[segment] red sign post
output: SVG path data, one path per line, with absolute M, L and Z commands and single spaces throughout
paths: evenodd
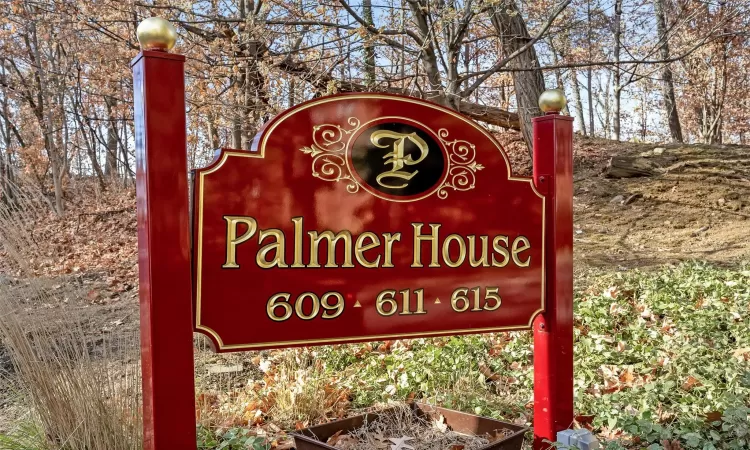
M 143 390 L 144 450 L 196 449 L 196 436 L 192 329 L 190 252 L 184 80 L 184 57 L 160 51 L 143 51 L 133 61 L 135 126 L 136 130 L 136 174 L 139 264 L 141 351 Z
M 542 439 L 554 441 L 557 432 L 571 427 L 574 415 L 573 409 L 573 189 L 572 118 L 554 113 L 533 119 L 533 174 L 535 183 L 547 198 L 545 217 L 549 226 L 546 290 L 548 300 L 546 311 L 537 317 L 534 323 L 534 418 L 535 449 L 546 448 Z
M 195 435 L 192 330 L 206 334 L 219 352 L 255 349 L 488 332 L 533 328 L 535 335 L 535 447 L 572 423 L 572 119 L 554 113 L 534 120 L 534 179 L 513 177 L 505 151 L 486 130 L 452 110 L 415 98 L 365 93 L 320 98 L 299 105 L 278 115 L 259 132 L 250 151 L 222 149 L 212 164 L 195 172 L 191 249 L 189 245 L 183 57 L 162 51 L 144 51 L 133 61 L 137 139 L 137 169 L 145 444 L 145 450 L 195 449 Z M 171 47 L 156 39 L 163 51 Z

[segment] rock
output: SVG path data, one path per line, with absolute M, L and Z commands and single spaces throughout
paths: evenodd
M 625 205 L 627 205 L 633 202 L 639 198 L 642 197 L 642 194 L 638 193 L 636 193 L 631 195 L 622 203 Z
M 609 178 L 624 178 L 650 176 L 655 173 L 656 165 L 647 159 L 642 157 L 622 156 L 616 156 L 611 158 L 605 170 L 605 176 Z
M 725 199 L 723 198 L 719 198 L 717 201 L 717 202 L 719 206 L 723 206 L 725 203 Z
M 215 364 L 211 365 L 207 365 L 206 367 L 209 374 L 215 374 L 228 373 L 241 372 L 244 370 L 242 365 L 228 365 Z
M 709 228 L 709 226 L 704 226 L 700 228 L 692 233 L 692 236 L 697 236 L 702 233 L 708 230 Z
M 615 204 L 621 204 L 624 200 L 624 196 L 622 195 L 617 195 L 611 199 L 609 203 Z
M 663 154 L 666 149 L 661 147 L 658 147 L 653 149 L 653 154 L 658 156 Z

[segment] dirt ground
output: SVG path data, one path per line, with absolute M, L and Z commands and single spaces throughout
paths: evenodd
M 574 247 L 576 271 L 592 268 L 619 270 L 631 268 L 647 268 L 691 259 L 727 264 L 750 258 L 750 147 L 728 146 L 641 144 L 620 142 L 576 136 L 574 144 Z M 655 176 L 617 179 L 604 177 L 608 162 L 612 156 L 642 157 L 655 165 Z M 515 171 L 522 176 L 531 173 L 530 159 L 518 139 L 500 137 L 507 149 Z
M 575 231 L 574 240 L 575 261 L 579 267 L 619 268 L 650 267 L 691 259 L 728 264 L 750 257 L 750 148 L 729 146 L 651 146 L 623 144 L 609 147 L 606 143 L 581 139 L 576 146 L 574 188 Z M 615 154 L 641 156 L 655 163 L 659 174 L 649 177 L 612 179 L 601 176 L 609 157 Z

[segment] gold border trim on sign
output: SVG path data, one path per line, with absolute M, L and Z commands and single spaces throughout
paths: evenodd
M 492 135 L 469 119 L 447 108 L 420 100 L 405 97 L 374 94 L 351 94 L 324 98 L 307 102 L 287 111 L 272 123 L 268 129 L 262 129 L 254 142 L 256 151 L 222 150 L 218 159 L 208 166 L 197 170 L 199 187 L 197 195 L 198 221 L 198 232 L 196 250 L 196 286 L 195 329 L 211 336 L 218 346 L 217 351 L 238 351 L 285 345 L 312 345 L 331 344 L 349 341 L 408 338 L 416 338 L 430 336 L 443 336 L 455 333 L 484 333 L 515 330 L 531 329 L 534 319 L 546 309 L 546 197 L 537 190 L 531 178 L 512 177 L 511 166 L 506 153 Z M 542 266 L 541 307 L 532 314 L 527 325 L 514 325 L 502 327 L 475 329 L 461 329 L 430 332 L 384 335 L 354 336 L 324 339 L 225 345 L 219 335 L 212 329 L 201 323 L 202 258 L 203 238 L 203 208 L 205 177 L 218 171 L 230 157 L 251 158 L 264 158 L 268 137 L 278 125 L 291 115 L 320 104 L 344 100 L 369 99 L 379 98 L 417 104 L 451 115 L 484 134 L 496 147 L 501 152 L 506 164 L 508 181 L 528 183 L 532 190 L 542 201 Z

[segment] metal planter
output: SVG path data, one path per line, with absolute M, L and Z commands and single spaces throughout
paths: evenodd
M 498 430 L 507 429 L 513 431 L 510 435 L 484 446 L 479 450 L 521 450 L 525 434 L 530 428 L 512 424 L 489 418 L 461 412 L 418 403 L 413 403 L 413 410 L 414 414 L 431 419 L 438 418 L 441 414 L 445 419 L 445 423 L 455 432 L 468 434 L 479 435 L 491 434 Z M 341 430 L 347 433 L 361 427 L 364 423 L 372 421 L 395 410 L 395 408 L 356 416 L 304 429 L 293 433 L 297 450 L 338 450 L 334 447 L 326 444 L 326 440 Z

